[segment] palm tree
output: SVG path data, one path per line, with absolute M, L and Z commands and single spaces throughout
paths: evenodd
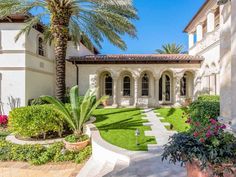
M 156 52 L 160 54 L 177 54 L 184 53 L 186 52 L 182 52 L 183 48 L 183 45 L 178 45 L 174 43 L 170 44 L 168 44 L 162 45 L 162 49 L 157 49 Z
M 48 20 L 49 22 L 44 25 L 44 33 L 45 41 L 49 42 L 53 42 L 55 49 L 56 71 L 56 96 L 59 100 L 64 101 L 65 91 L 66 91 L 65 80 L 65 60 L 68 40 L 72 40 L 77 46 L 81 40 L 86 46 L 91 49 L 94 43 L 101 48 L 101 44 L 105 36 L 112 44 L 124 50 L 127 48 L 125 42 L 121 39 L 121 35 L 127 34 L 132 37 L 136 37 L 136 29 L 130 20 L 134 20 L 138 19 L 137 13 L 130 0 L 0 0 L 0 20 L 14 14 L 28 14 L 31 12 L 35 12 L 34 16 L 30 15 L 26 25 L 16 37 L 16 41 L 22 33 L 29 34 L 30 30 L 38 24 Z

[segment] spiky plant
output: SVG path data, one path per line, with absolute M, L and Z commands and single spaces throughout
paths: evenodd
M 182 52 L 183 48 L 183 45 L 178 45 L 174 43 L 170 44 L 168 44 L 162 45 L 162 49 L 157 49 L 156 52 L 160 54 L 177 54 L 184 53 L 186 52 Z
M 74 86 L 70 91 L 71 110 L 70 108 L 69 108 L 63 103 L 59 100 L 51 96 L 42 96 L 42 99 L 54 105 L 54 107 L 53 108 L 64 116 L 65 120 L 69 125 L 73 131 L 76 136 L 81 136 L 83 132 L 83 127 L 84 123 L 88 121 L 93 111 L 104 101 L 109 98 L 106 96 L 104 96 L 97 101 L 96 100 L 96 96 L 95 91 L 88 90 L 81 102 L 78 93 L 78 86 Z
M 64 100 L 66 88 L 65 83 L 65 61 L 67 46 L 67 42 L 69 39 L 73 41 L 77 44 L 82 40 L 86 47 L 91 49 L 94 43 L 100 48 L 104 38 L 105 37 L 114 45 L 122 49 L 126 49 L 127 47 L 125 43 L 121 38 L 121 36 L 127 34 L 132 37 L 136 37 L 136 29 L 130 20 L 138 19 L 136 10 L 132 5 L 131 0 L 0 0 L 0 19 L 6 18 L 13 14 L 27 14 L 30 12 L 34 12 L 34 16 L 30 16 L 25 26 L 16 37 L 17 40 L 20 35 L 25 33 L 28 34 L 35 25 L 44 21 L 50 21 L 46 24 L 44 24 L 44 31 L 45 41 L 53 42 L 55 49 L 56 71 L 56 97 L 62 101 Z

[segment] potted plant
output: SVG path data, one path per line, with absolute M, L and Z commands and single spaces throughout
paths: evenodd
M 74 86 L 70 91 L 70 97 L 71 107 L 64 104 L 60 101 L 53 97 L 49 96 L 43 96 L 42 98 L 48 102 L 54 105 L 54 109 L 60 113 L 64 116 L 65 120 L 73 131 L 73 135 L 68 135 L 70 136 L 66 137 L 64 142 L 67 149 L 71 151 L 78 151 L 84 148 L 88 145 L 90 141 L 88 136 L 84 134 L 83 130 L 84 126 L 85 123 L 89 120 L 92 113 L 101 103 L 102 102 L 108 98 L 105 96 L 96 101 L 96 90 L 94 91 L 88 90 L 82 100 L 80 99 L 78 86 Z
M 195 121 L 189 118 L 187 122 L 191 125 L 191 129 L 187 132 L 176 134 L 170 138 L 170 142 L 165 146 L 163 155 L 163 160 L 168 160 L 172 163 L 180 162 L 181 164 L 186 166 L 187 172 L 188 177 L 212 177 L 210 176 L 219 177 L 235 177 L 236 171 L 235 167 L 236 161 L 236 138 L 230 133 L 225 131 L 226 126 L 220 123 L 215 119 L 208 119 L 208 121 L 204 123 L 199 122 Z

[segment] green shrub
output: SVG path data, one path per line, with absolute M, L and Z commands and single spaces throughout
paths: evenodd
M 200 101 L 210 101 L 219 102 L 220 101 L 220 97 L 216 95 L 201 95 L 203 96 L 199 96 L 198 99 Z
M 46 134 L 50 132 L 57 132 L 59 136 L 61 136 L 63 129 L 63 124 L 64 124 L 62 115 L 58 113 L 54 110 L 52 105 L 42 105 L 38 106 L 31 106 L 14 109 L 14 110 L 10 112 L 9 119 L 9 127 L 10 131 L 11 131 L 17 135 L 24 137 L 35 137 L 42 136 L 46 139 Z
M 41 105 L 50 104 L 48 102 L 39 97 L 40 98 L 31 99 L 28 101 L 28 105 L 30 106 L 35 105 Z
M 47 148 L 41 145 L 21 145 L 13 144 L 9 142 L 1 140 L 0 141 L 0 161 L 19 161 L 28 162 L 34 165 L 40 165 L 45 164 L 51 162 L 58 162 L 71 161 L 76 163 L 80 163 L 87 159 L 91 154 L 91 147 L 89 146 L 84 149 L 78 153 L 64 150 L 64 144 L 62 143 L 55 143 L 51 145 Z
M 193 120 L 194 121 L 208 122 L 208 119 L 211 118 L 217 119 L 220 114 L 220 104 L 219 99 L 217 102 L 217 99 L 213 97 L 199 97 L 201 98 L 193 102 L 190 106 L 189 110 L 190 116 Z

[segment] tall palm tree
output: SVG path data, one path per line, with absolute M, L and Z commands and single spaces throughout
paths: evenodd
M 29 34 L 30 30 L 40 23 L 49 19 L 49 23 L 44 24 L 44 31 L 45 41 L 49 42 L 53 42 L 55 49 L 56 71 L 56 97 L 63 102 L 65 94 L 65 60 L 68 40 L 73 40 L 77 45 L 82 40 L 87 47 L 91 49 L 94 43 L 100 48 L 104 37 L 108 39 L 112 44 L 122 49 L 127 49 L 125 42 L 121 39 L 121 35 L 127 34 L 132 37 L 136 37 L 136 29 L 130 20 L 134 20 L 138 19 L 137 13 L 130 0 L 0 0 L 0 20 L 14 14 L 27 14 L 34 11 L 34 16 L 29 16 L 29 20 L 27 21 L 25 26 L 16 37 L 16 41 L 22 33 Z
M 156 52 L 160 54 L 177 54 L 184 53 L 186 52 L 182 52 L 183 48 L 183 45 L 178 45 L 174 43 L 170 44 L 168 44 L 162 45 L 162 49 L 157 49 Z

